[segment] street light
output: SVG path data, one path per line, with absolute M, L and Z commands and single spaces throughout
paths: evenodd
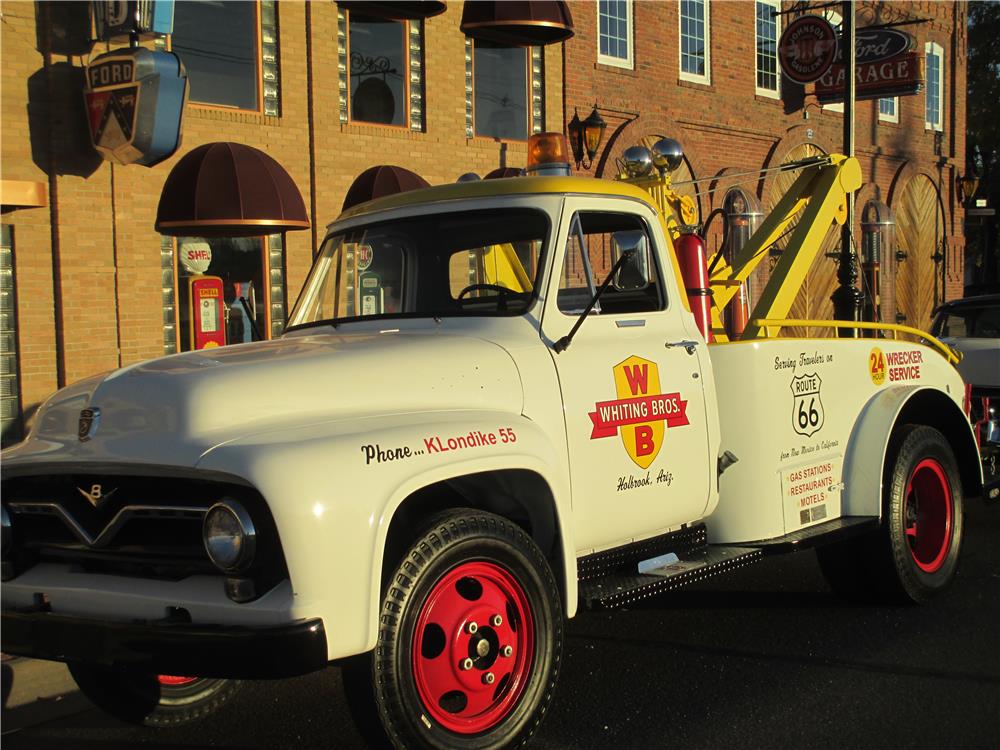
M 590 169 L 601 144 L 607 125 L 599 113 L 595 102 L 593 110 L 585 120 L 581 121 L 575 107 L 573 119 L 568 123 L 567 128 L 570 143 L 577 169 L 582 165 L 584 169 Z

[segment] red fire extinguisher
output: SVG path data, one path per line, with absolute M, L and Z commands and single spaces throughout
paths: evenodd
M 681 235 L 674 245 L 690 306 L 697 325 L 708 343 L 714 341 L 712 330 L 711 307 L 711 290 L 709 286 L 704 239 L 697 233 L 698 227 L 686 226 L 681 228 Z

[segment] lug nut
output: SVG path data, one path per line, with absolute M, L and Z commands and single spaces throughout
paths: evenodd
M 470 634 L 475 634 L 478 630 L 478 624 L 474 621 L 470 621 L 467 626 L 467 632 Z
M 493 684 L 495 680 L 495 676 L 492 672 L 488 672 L 483 675 L 483 682 L 486 684 Z
M 469 670 L 473 667 L 474 661 L 470 658 L 465 658 L 460 664 L 460 668 L 465 671 Z
M 500 627 L 503 622 L 501 615 L 497 614 L 492 616 L 491 622 L 494 627 Z
M 500 653 L 504 657 L 509 658 L 512 654 L 513 648 L 509 645 L 507 645 L 502 648 Z

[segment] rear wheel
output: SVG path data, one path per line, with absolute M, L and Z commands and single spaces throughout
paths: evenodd
M 429 532 L 416 542 L 393 575 L 384 599 L 378 644 L 369 664 L 376 708 L 388 738 L 399 748 L 495 748 L 521 745 L 535 732 L 553 695 L 561 654 L 563 617 L 554 578 L 542 552 L 518 526 L 496 515 L 468 510 L 451 512 L 438 519 Z
M 956 462 L 948 442 L 940 432 L 927 426 L 905 425 L 895 442 L 896 450 L 884 476 L 883 525 L 877 533 L 817 549 L 818 559 L 826 579 L 837 593 L 859 599 L 890 599 L 921 603 L 948 587 L 955 574 L 961 545 L 963 526 L 963 495 Z
M 219 709 L 238 689 L 241 683 L 235 680 L 181 676 L 154 675 L 129 669 L 77 663 L 71 663 L 68 668 L 83 694 L 103 711 L 125 722 L 153 727 L 175 726 L 199 720 Z

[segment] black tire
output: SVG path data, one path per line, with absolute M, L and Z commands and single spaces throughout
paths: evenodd
M 121 721 L 152 727 L 170 727 L 197 721 L 215 712 L 237 692 L 241 685 L 240 681 L 227 679 L 197 678 L 177 684 L 163 684 L 158 676 L 129 669 L 70 662 L 69 669 L 81 692 L 100 709 Z
M 817 554 L 822 572 L 835 592 L 853 599 L 921 603 L 946 589 L 954 577 L 960 552 L 963 530 L 963 494 L 956 462 L 949 444 L 940 432 L 928 426 L 904 425 L 894 437 L 883 483 L 883 522 L 881 528 L 872 534 L 819 548 Z
M 908 425 L 903 428 L 895 460 L 884 484 L 887 493 L 884 526 L 896 576 L 894 594 L 905 601 L 923 602 L 947 588 L 954 577 L 957 568 L 963 533 L 963 493 L 956 460 L 949 444 L 941 433 L 931 427 Z
M 555 580 L 541 549 L 516 524 L 492 514 L 464 509 L 443 513 L 410 549 L 390 579 L 383 601 L 377 647 L 360 671 L 356 660 L 345 671 L 345 686 L 358 695 L 365 675 L 386 739 L 398 748 L 459 748 L 473 750 L 521 746 L 534 734 L 551 701 L 559 672 L 563 635 L 563 614 Z

